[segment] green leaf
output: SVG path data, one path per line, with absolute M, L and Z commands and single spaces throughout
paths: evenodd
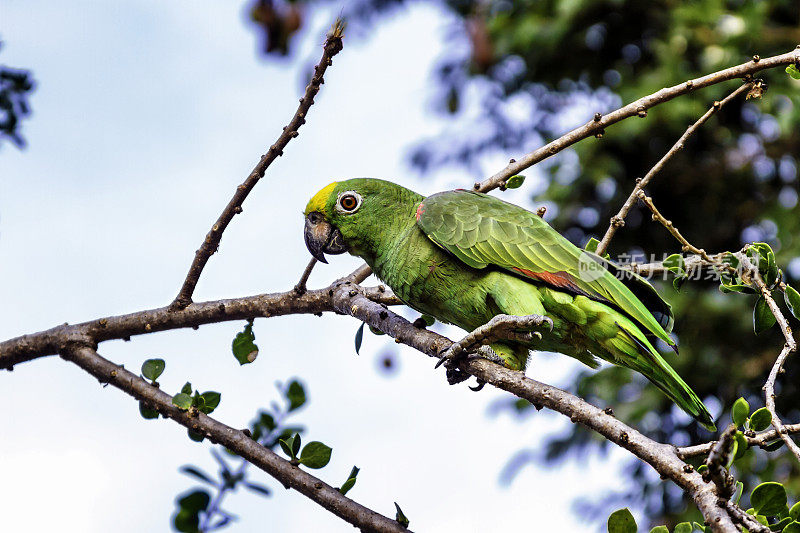
M 293 453 L 292 446 L 293 438 L 291 437 L 287 439 L 279 439 L 279 444 L 281 448 L 286 455 L 292 459 L 296 459 Z
M 675 290 L 679 292 L 683 285 L 688 279 L 688 276 L 683 275 L 685 276 L 679 276 L 674 278 L 672 283 Z
M 525 180 L 525 176 L 521 175 L 514 175 L 509 178 L 506 182 L 505 187 L 508 189 L 514 189 L 518 188 L 522 186 Z
M 637 527 L 635 520 L 628 508 L 624 508 L 614 512 L 610 515 L 607 523 L 608 533 L 636 533 Z
M 783 529 L 783 533 L 800 533 L 800 521 L 795 521 L 791 522 Z
M 244 482 L 244 486 L 251 491 L 262 496 L 267 497 L 271 496 L 271 492 L 269 488 L 266 487 L 259 484 L 248 482 Z
M 585 250 L 589 252 L 595 253 L 599 244 L 600 244 L 600 241 L 593 237 L 591 237 L 584 247 Z
M 190 382 L 186 382 L 182 388 L 180 392 L 184 394 L 191 395 L 192 393 L 192 387 Z
M 289 384 L 286 390 L 286 398 L 289 403 L 288 411 L 293 411 L 304 405 L 306 401 L 306 393 L 301 383 L 296 380 L 292 380 Z
M 737 460 L 744 456 L 748 449 L 748 443 L 746 438 L 741 431 L 737 431 L 735 435 L 735 442 L 736 446 L 733 452 L 733 460 Z
M 363 336 L 365 324 L 366 323 L 362 323 L 357 330 L 354 341 L 356 354 L 359 355 L 363 340 Z
M 793 520 L 800 521 L 800 502 L 796 503 L 791 507 L 789 511 L 789 515 Z
M 750 418 L 749 427 L 754 431 L 762 431 L 768 428 L 772 422 L 772 416 L 768 409 L 764 407 L 757 410 Z
M 316 469 L 322 468 L 328 464 L 330 460 L 332 449 L 321 442 L 317 441 L 312 441 L 305 446 L 300 454 L 299 459 L 301 463 L 309 468 Z
M 187 432 L 189 438 L 193 441 L 198 442 L 202 442 L 206 436 L 202 433 L 191 429 L 188 429 Z
M 207 474 L 198 468 L 194 466 L 190 465 L 185 465 L 179 468 L 179 472 L 180 472 L 191 477 L 194 477 L 200 480 L 213 485 L 215 484 L 214 480 Z
M 734 424 L 738 427 L 742 427 L 749 415 L 750 411 L 750 407 L 748 402 L 743 398 L 741 397 L 735 401 L 732 408 L 732 420 Z
M 141 371 L 143 376 L 153 382 L 162 374 L 165 368 L 165 361 L 162 359 L 148 359 L 142 364 Z
M 776 322 L 776 318 L 772 313 L 764 297 L 760 296 L 755 305 L 753 313 L 754 329 L 756 335 L 762 333 L 772 327 Z
M 791 312 L 794 317 L 800 320 L 800 293 L 791 286 L 787 285 L 784 292 L 784 298 L 787 306 Z
M 203 397 L 197 392 L 192 397 L 192 407 L 195 407 L 198 411 L 204 412 L 205 405 L 205 401 Z
M 384 335 L 386 334 L 382 331 L 370 325 L 369 328 L 370 332 L 377 336 Z
M 266 412 L 261 412 L 259 418 L 258 423 L 262 425 L 269 431 L 274 430 L 277 426 L 275 422 L 274 417 L 270 414 Z
M 356 465 L 351 470 L 351 471 L 347 479 L 338 490 L 343 495 L 345 495 L 352 489 L 356 482 L 358 474 L 360 470 Z
M 704 472 L 708 470 L 708 466 L 704 464 L 701 465 L 697 467 L 696 471 L 701 474 Z
M 172 404 L 179 408 L 183 410 L 188 410 L 192 405 L 192 398 L 187 394 L 182 392 L 175 395 L 172 399 Z
M 707 528 L 703 525 L 696 522 L 693 522 L 692 524 L 694 528 L 700 531 L 701 532 L 705 532 Z
M 178 506 L 183 509 L 192 512 L 204 511 L 210 502 L 210 496 L 208 492 L 204 490 L 195 490 L 190 493 L 183 496 L 178 500 Z
M 743 482 L 740 481 L 736 481 L 735 486 L 735 491 L 733 499 L 734 502 L 738 505 L 742 495 L 743 495 L 744 486 Z
M 143 402 L 139 402 L 139 411 L 141 416 L 145 419 L 157 419 L 160 413 L 155 409 L 146 406 Z
M 396 521 L 402 526 L 407 528 L 410 522 L 408 518 L 404 514 L 397 502 L 393 502 L 396 508 Z
M 201 396 L 204 401 L 204 406 L 200 409 L 203 413 L 208 414 L 212 413 L 218 406 L 221 400 L 221 393 L 213 391 L 205 391 Z
M 232 343 L 232 353 L 240 365 L 252 363 L 258 355 L 259 351 L 258 346 L 254 343 L 255 337 L 253 330 L 253 322 L 251 319 L 245 326 L 242 332 L 237 333 Z
M 199 517 L 197 512 L 192 512 L 185 509 L 180 509 L 173 519 L 173 526 L 175 530 L 181 533 L 199 533 Z
M 649 533 L 669 533 L 669 529 L 665 526 L 664 525 L 660 525 L 651 529 Z
M 727 463 L 726 468 L 730 469 L 730 468 L 734 461 L 738 456 L 738 452 L 739 444 L 737 440 L 733 440 L 730 451 Z
M 422 314 L 420 318 L 425 322 L 426 326 L 426 327 L 430 327 L 434 325 L 436 321 L 436 320 L 433 316 L 425 314 Z
M 679 254 L 673 254 L 665 258 L 662 263 L 663 267 L 672 272 L 679 275 L 683 275 L 685 272 L 685 267 L 684 258 Z
M 693 527 L 691 523 L 687 522 L 677 523 L 673 531 L 673 533 L 692 533 L 693 529 Z
M 786 73 L 792 78 L 796 80 L 800 80 L 800 69 L 798 69 L 797 65 L 793 64 L 792 64 L 788 66 L 787 66 L 785 70 Z
M 781 512 L 787 504 L 787 497 L 785 489 L 782 484 L 775 482 L 765 482 L 754 488 L 750 497 L 751 504 L 758 514 L 769 516 L 774 516 Z
M 300 433 L 296 433 L 293 438 L 292 443 L 292 453 L 294 457 L 297 457 L 299 452 L 300 452 L 301 442 L 301 438 L 299 434 Z

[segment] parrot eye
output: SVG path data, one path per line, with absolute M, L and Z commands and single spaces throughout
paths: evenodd
M 353 213 L 361 206 L 361 196 L 357 193 L 353 191 L 347 191 L 340 194 L 337 203 L 337 208 L 340 212 L 347 213 Z

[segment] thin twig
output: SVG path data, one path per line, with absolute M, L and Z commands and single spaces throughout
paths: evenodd
M 254 187 L 263 176 L 272 162 L 283 154 L 284 149 L 291 139 L 298 136 L 298 130 L 305 122 L 305 118 L 321 86 L 324 82 L 323 76 L 326 70 L 332 63 L 332 59 L 342 48 L 343 26 L 341 20 L 337 19 L 327 36 L 321 60 L 315 67 L 313 76 L 307 87 L 296 112 L 277 140 L 263 156 L 244 182 L 238 186 L 233 196 L 209 232 L 198 250 L 179 293 L 170 306 L 173 311 L 183 309 L 191 303 L 194 291 L 201 274 L 208 260 L 217 250 L 223 233 L 235 215 L 242 212 L 242 204 Z
M 226 425 L 196 410 L 184 411 L 173 405 L 171 396 L 126 369 L 105 359 L 89 346 L 71 343 L 63 352 L 62 356 L 95 377 L 101 382 L 110 384 L 138 400 L 143 401 L 163 415 L 192 430 L 202 434 L 212 442 L 223 445 L 279 481 L 286 487 L 293 488 L 330 512 L 362 530 L 401 533 L 409 531 L 396 521 L 363 506 L 341 494 L 337 489 L 299 468 L 258 443 L 241 431 Z
M 683 149 L 688 138 L 692 135 L 713 115 L 730 101 L 753 86 L 753 82 L 751 81 L 743 84 L 721 101 L 715 101 L 711 108 L 699 119 L 689 127 L 671 148 L 647 173 L 644 177 L 637 181 L 633 190 L 617 214 L 612 217 L 609 226 L 597 247 L 596 253 L 601 256 L 605 253 L 617 229 L 623 226 L 625 218 L 630 210 L 634 206 L 641 191 L 648 185 L 650 181 L 665 165 L 673 156 Z
M 501 171 L 474 186 L 475 191 L 487 192 L 504 185 L 508 178 L 584 139 L 595 135 L 602 134 L 605 128 L 627 118 L 644 115 L 648 109 L 694 90 L 737 78 L 744 78 L 762 70 L 789 65 L 800 61 L 800 47 L 792 51 L 779 55 L 748 62 L 691 80 L 669 88 L 665 88 L 635 101 L 605 115 L 595 114 L 595 119 L 569 132 L 555 140 L 527 154 L 518 160 L 513 160 Z
M 772 429 L 758 433 L 753 436 L 748 436 L 745 432 L 745 437 L 750 448 L 756 446 L 762 447 L 768 444 L 772 444 L 776 439 L 780 439 L 780 435 L 776 430 Z M 701 456 L 708 454 L 717 441 L 711 441 L 702 444 L 677 448 L 678 455 L 684 459 Z M 800 423 L 796 424 L 782 426 L 788 435 L 800 433 Z
M 681 243 L 682 247 L 682 251 L 699 255 L 706 263 L 715 263 L 714 259 L 708 255 L 706 251 L 691 244 L 680 232 L 674 225 L 671 220 L 665 218 L 656 207 L 651 197 L 648 197 L 641 189 L 637 193 L 638 197 L 648 208 L 652 214 L 653 220 L 657 221 L 663 225 L 670 233 L 673 237 Z
M 296 285 L 295 284 L 294 291 L 299 295 L 304 294 L 307 290 L 306 285 L 312 271 L 317 262 L 317 259 L 312 257 L 305 269 L 300 279 Z

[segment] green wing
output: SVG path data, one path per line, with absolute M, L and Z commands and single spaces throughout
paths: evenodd
M 575 246 L 551 227 L 540 217 L 522 208 L 485 194 L 464 190 L 455 190 L 432 195 L 421 202 L 416 215 L 418 225 L 433 242 L 473 268 L 482 269 L 492 265 L 552 286 L 608 303 L 621 311 L 643 326 L 649 332 L 671 345 L 675 344 L 668 334 L 673 322 L 671 308 L 643 278 L 619 269 L 616 265 Z

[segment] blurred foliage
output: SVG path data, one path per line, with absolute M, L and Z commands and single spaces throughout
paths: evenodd
M 20 132 L 22 120 L 28 118 L 31 112 L 28 99 L 35 87 L 32 75 L 29 71 L 11 68 L 0 64 L 0 147 L 3 140 L 8 140 L 19 148 L 23 148 L 26 143 Z M 0 40 L 0 49 L 3 44 Z
M 455 125 L 434 139 L 423 139 L 410 153 L 410 164 L 424 174 L 446 165 L 459 165 L 481 178 L 500 169 L 485 167 L 489 158 L 518 156 L 584 122 L 596 112 L 605 112 L 652 92 L 753 58 L 787 52 L 800 43 L 800 3 L 794 0 L 537 0 L 508 1 L 428 0 L 441 8 L 450 23 L 448 52 L 439 61 L 431 89 L 435 108 Z M 691 242 L 710 251 L 738 251 L 745 242 L 763 241 L 771 245 L 789 283 L 800 281 L 800 220 L 798 213 L 798 154 L 800 150 L 800 83 L 781 69 L 762 73 L 770 88 L 761 100 L 735 100 L 698 132 L 647 188 L 657 204 Z M 544 179 L 528 179 L 526 185 L 537 202 L 548 202 L 549 221 L 579 246 L 601 235 L 635 183 L 709 106 L 736 88 L 737 82 L 728 82 L 684 96 L 609 128 L 601 139 L 589 139 L 537 166 Z M 783 341 L 776 327 L 756 337 L 753 332 L 753 296 L 720 293 L 714 280 L 689 280 L 678 292 L 667 282 L 658 287 L 674 307 L 682 354 L 669 361 L 725 423 L 730 417 L 727 409 L 739 395 L 760 406 L 762 385 Z M 683 446 L 709 439 L 709 434 L 681 413 L 642 377 L 617 367 L 578 373 L 568 388 L 598 405 L 612 405 L 620 417 L 658 440 Z M 602 520 L 619 501 L 641 508 L 654 522 L 670 526 L 700 516 L 678 489 L 659 480 L 645 465 L 632 461 L 625 473 L 631 481 L 602 500 L 581 503 L 578 507 Z M 612 242 L 611 253 L 636 258 L 680 252 L 679 245 L 638 206 Z M 738 462 L 737 472 L 749 487 L 760 478 L 785 482 L 792 493 L 800 493 L 798 470 L 784 455 L 756 450 Z M 550 438 L 543 453 L 525 455 L 529 460 L 552 461 L 607 448 L 610 444 L 575 425 L 567 434 Z M 381 31 L 375 23 L 407 3 L 402 0 L 357 0 L 344 7 L 351 34 Z M 788 421 L 800 420 L 800 390 L 785 385 L 798 382 L 800 371 L 795 363 L 779 380 L 778 408 Z M 327 4 L 325 0 L 290 3 L 307 9 Z

